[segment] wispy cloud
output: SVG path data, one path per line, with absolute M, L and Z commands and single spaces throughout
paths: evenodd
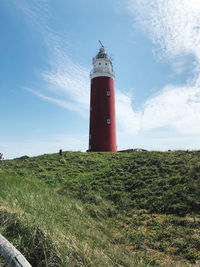
M 127 0 L 127 10 L 133 19 L 133 23 L 143 29 L 148 35 L 154 43 L 160 46 L 160 50 L 155 53 L 158 57 L 162 56 L 181 71 L 184 67 L 183 65 L 188 62 L 186 59 L 188 55 L 193 56 L 193 66 L 189 82 L 184 86 L 180 86 L 166 85 L 160 92 L 153 96 L 144 103 L 143 108 L 140 113 L 133 113 L 132 117 L 137 117 L 140 122 L 141 130 L 145 130 L 154 129 L 162 127 L 167 127 L 173 129 L 177 132 L 183 134 L 200 134 L 200 77 L 199 73 L 200 67 L 200 2 L 197 0 L 145 0 L 141 1 L 137 0 Z
M 197 0 L 145 0 L 141 1 L 137 0 L 128 0 L 128 10 L 133 17 L 135 23 L 139 24 L 149 35 L 153 42 L 160 45 L 162 51 L 167 57 L 171 57 L 179 55 L 190 54 L 195 55 L 199 60 L 200 58 L 200 12 L 200 2 Z
M 142 128 L 146 130 L 162 127 L 168 127 L 171 129 L 173 129 L 182 134 L 195 134 L 200 133 L 200 89 L 197 87 L 180 87 L 167 86 L 156 96 L 148 100 L 145 104 L 143 113 L 142 118 Z
M 76 110 L 84 116 L 88 116 L 89 106 L 89 70 L 78 64 L 69 59 L 66 53 L 62 53 L 58 50 L 55 55 L 53 55 L 54 59 L 51 65 L 51 71 L 44 71 L 41 76 L 46 84 L 47 91 L 62 97 L 66 98 L 68 103 L 71 102 L 72 108 L 68 105 L 65 107 L 72 110 Z
M 47 29 L 48 27 L 47 23 L 46 23 L 50 14 L 48 3 L 48 1 L 42 0 L 29 0 L 31 1 L 22 0 L 18 1 L 14 0 L 15 1 L 7 0 L 3 0 L 12 3 L 12 5 L 15 5 L 17 9 L 21 11 L 30 24 L 35 27 L 41 31 L 43 31 Z
M 24 87 L 24 89 L 30 92 L 40 98 L 48 102 L 50 102 L 58 105 L 62 107 L 70 110 L 79 112 L 79 108 L 78 108 L 72 103 L 65 100 L 66 101 L 64 101 L 60 99 L 58 99 L 54 97 L 52 97 L 45 95 L 39 91 L 38 92 L 35 88 L 34 90 L 30 88 Z
M 131 101 L 131 96 L 128 94 L 122 93 L 120 90 L 116 90 L 116 109 L 117 125 L 125 132 L 129 135 L 137 134 L 141 127 L 141 116 L 140 112 L 134 112 Z
M 78 63 L 74 62 L 68 55 L 67 46 L 67 40 L 61 38 L 59 33 L 54 31 L 49 25 L 48 19 L 52 17 L 48 7 L 48 1 L 42 1 L 30 0 L 29 2 L 22 0 L 21 2 L 15 1 L 17 7 L 27 18 L 29 23 L 34 26 L 34 30 L 38 30 L 41 34 L 44 42 L 49 50 L 49 57 L 47 61 L 49 65 L 48 68 L 38 72 L 40 80 L 40 86 L 35 87 L 31 86 L 26 86 L 30 92 L 46 101 L 51 102 L 70 110 L 78 112 L 81 116 L 88 117 L 89 111 L 89 70 Z

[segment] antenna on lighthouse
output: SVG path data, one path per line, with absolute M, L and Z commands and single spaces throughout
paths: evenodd
M 101 41 L 99 40 L 100 45 L 103 47 L 104 47 Z

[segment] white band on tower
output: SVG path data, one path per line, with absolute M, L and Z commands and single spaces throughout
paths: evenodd
M 93 58 L 93 68 L 90 74 L 90 78 L 92 79 L 96 77 L 107 76 L 105 77 L 110 77 L 114 79 L 115 77 L 113 70 L 112 62 L 111 59 L 106 52 L 104 47 L 101 43 L 102 47 L 99 50 L 99 52 L 95 58 Z

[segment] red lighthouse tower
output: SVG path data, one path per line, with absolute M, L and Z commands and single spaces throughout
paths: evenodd
M 90 122 L 89 145 L 89 151 L 96 151 L 115 152 L 117 151 L 116 138 L 116 130 L 115 107 L 115 101 L 114 78 L 115 78 L 111 59 L 106 52 L 104 47 L 100 41 L 101 47 L 98 53 L 94 59 L 93 57 L 93 68 L 90 75 L 91 81 L 90 109 Z

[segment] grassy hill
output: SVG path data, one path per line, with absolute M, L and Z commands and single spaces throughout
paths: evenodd
M 130 153 L 96 153 L 64 152 L 62 156 L 58 154 L 53 154 L 30 158 L 26 156 L 12 160 L 0 161 L 0 232 L 14 244 L 27 258 L 33 266 L 128 266 L 200 266 L 200 151 L 180 151 L 158 152 L 134 151 Z M 0 266 L 6 266 L 5 262 L 0 257 Z

